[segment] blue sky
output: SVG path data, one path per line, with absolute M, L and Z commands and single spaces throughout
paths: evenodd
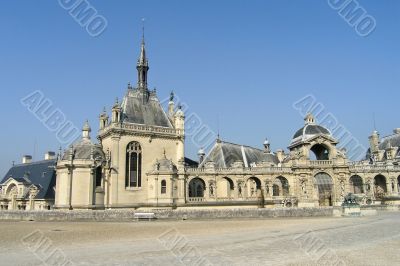
M 0 171 L 3 175 L 14 161 L 20 163 L 22 154 L 34 154 L 38 161 L 47 150 L 58 150 L 59 144 L 54 133 L 50 132 L 20 103 L 20 99 L 35 90 L 40 90 L 79 128 L 87 118 L 91 122 L 94 138 L 98 127 L 98 116 L 105 105 L 109 110 L 116 97 L 123 97 L 128 82 L 136 83 L 136 66 L 141 34 L 141 18 L 146 17 L 146 40 L 150 66 L 149 85 L 156 88 L 161 99 L 167 97 L 172 89 L 189 107 L 188 112 L 198 114 L 205 125 L 220 133 L 223 140 L 260 147 L 265 137 L 270 139 L 273 150 L 287 147 L 295 131 L 303 125 L 302 117 L 292 106 L 295 101 L 309 94 L 314 95 L 363 145 L 368 145 L 368 136 L 373 129 L 373 113 L 375 113 L 377 128 L 382 135 L 389 135 L 395 127 L 400 127 L 398 111 L 400 71 L 398 50 L 400 46 L 399 27 L 400 2 L 395 0 L 376 1 L 359 0 L 360 4 L 377 22 L 375 31 L 367 37 L 361 37 L 325 1 L 287 1 L 283 0 L 267 1 L 213 1 L 209 0 L 195 1 L 89 1 L 108 22 L 105 32 L 96 38 L 92 37 L 55 1 L 10 1 L 1 2 L 0 17 L 0 74 L 2 126 L 1 135 Z M 188 139 L 186 155 L 196 159 L 197 147 Z

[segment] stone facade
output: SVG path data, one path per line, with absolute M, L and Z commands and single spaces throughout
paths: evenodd
M 252 207 L 305 207 L 340 206 L 348 193 L 354 193 L 361 205 L 395 205 L 399 203 L 400 165 L 400 130 L 396 129 L 393 135 L 381 139 L 376 131 L 370 137 L 370 149 L 364 161 L 350 162 L 347 158 L 346 151 L 338 148 L 338 143 L 329 130 L 317 124 L 312 114 L 307 115 L 304 126 L 295 133 L 286 153 L 282 149 L 272 153 L 269 141 L 265 141 L 262 149 L 227 142 L 218 138 L 213 148 L 207 153 L 200 149 L 198 164 L 185 158 L 185 115 L 181 108 L 176 108 L 172 93 L 166 113 L 161 106 L 156 91 L 148 89 L 147 80 L 149 67 L 143 39 L 137 67 L 138 81 L 136 88 L 129 84 L 122 102 L 116 100 L 110 115 L 104 110 L 99 117 L 100 129 L 97 135 L 98 144 L 90 139 L 91 129 L 87 121 L 82 130 L 82 138 L 57 157 L 53 164 L 54 175 L 47 176 L 46 191 L 54 190 L 53 194 L 43 192 L 44 187 L 31 179 L 27 170 L 31 162 L 23 164 L 24 172 L 11 170 L 1 182 L 0 203 L 3 210 L 52 208 L 61 209 L 115 209 L 204 207 L 213 208 Z M 36 175 L 47 171 L 41 170 Z

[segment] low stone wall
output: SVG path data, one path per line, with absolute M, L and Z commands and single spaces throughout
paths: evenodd
M 241 218 L 265 218 L 288 217 L 333 217 L 333 207 L 326 208 L 288 208 L 266 209 L 245 208 L 229 209 L 191 209 L 165 210 L 147 210 L 146 212 L 154 212 L 158 219 L 168 219 L 172 220 L 191 219 L 218 219 Z M 54 210 L 50 211 L 0 211 L 0 220 L 17 221 L 90 221 L 119 222 L 134 221 L 134 210 L 82 210 L 67 211 Z M 135 211 L 138 212 L 143 212 L 145 211 Z

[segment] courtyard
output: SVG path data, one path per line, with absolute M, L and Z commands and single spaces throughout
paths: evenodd
M 0 222 L 0 265 L 7 265 L 400 265 L 400 229 L 399 224 L 400 212 L 385 212 L 376 216 L 347 218 L 236 219 L 169 221 L 162 220 L 120 223 L 84 222 Z

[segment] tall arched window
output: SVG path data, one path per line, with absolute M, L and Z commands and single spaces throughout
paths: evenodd
M 141 187 L 142 157 L 141 147 L 139 143 L 137 142 L 132 142 L 128 144 L 126 154 L 126 187 Z
M 161 194 L 166 194 L 166 180 L 162 180 L 161 183 Z

